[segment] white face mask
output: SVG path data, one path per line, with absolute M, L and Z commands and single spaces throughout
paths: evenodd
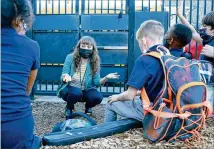
M 26 33 L 26 31 L 25 30 L 22 30 L 17 34 L 21 35 L 25 35 Z
M 143 50 L 142 53 L 145 54 L 150 50 Z
M 27 25 L 28 24 L 24 23 L 24 20 L 21 25 L 20 24 L 21 30 L 17 33 L 20 35 L 25 35 L 27 30 Z

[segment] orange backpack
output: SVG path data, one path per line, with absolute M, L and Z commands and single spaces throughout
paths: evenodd
M 191 137 L 192 139 L 195 135 L 198 139 L 199 131 L 200 129 L 205 126 L 205 118 L 212 113 L 212 107 L 210 103 L 206 101 L 207 93 L 207 89 L 205 84 L 201 80 L 199 69 L 199 64 L 187 59 L 183 57 L 179 58 L 169 55 L 169 50 L 161 46 L 157 47 L 157 52 L 152 52 L 144 54 L 159 59 L 162 65 L 165 78 L 163 79 L 164 83 L 163 87 L 155 101 L 151 104 L 144 87 L 141 91 L 141 98 L 143 103 L 144 111 L 145 116 L 143 121 L 144 135 L 152 142 L 157 142 L 162 140 L 166 140 L 170 142 L 177 140 L 185 140 Z

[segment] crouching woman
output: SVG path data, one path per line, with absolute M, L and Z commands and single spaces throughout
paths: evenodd
M 76 46 L 73 53 L 67 55 L 62 72 L 61 80 L 64 84 L 58 89 L 57 93 L 58 97 L 62 98 L 63 100 L 67 102 L 66 111 L 65 109 L 66 119 L 71 118 L 72 111 L 74 108 L 74 104 L 78 102 L 85 102 L 85 113 L 92 114 L 91 108 L 101 103 L 103 97 L 101 93 L 96 89 L 103 84 L 109 79 L 116 79 L 120 76 L 116 73 L 111 73 L 104 77 L 105 78 L 100 78 L 100 60 L 97 49 L 95 41 L 92 37 L 84 36 L 80 40 Z

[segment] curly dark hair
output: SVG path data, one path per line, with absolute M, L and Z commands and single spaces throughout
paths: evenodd
M 81 67 L 79 67 L 81 59 L 80 55 L 79 54 L 80 45 L 81 43 L 91 45 L 93 46 L 92 53 L 92 55 L 90 57 L 90 64 L 92 71 L 92 75 L 95 75 L 100 69 L 100 57 L 99 57 L 97 48 L 95 40 L 92 37 L 88 36 L 83 36 L 79 41 L 76 46 L 73 53 L 74 54 L 73 58 L 74 66 L 74 70 L 76 71 Z
M 182 24 L 176 24 L 172 26 L 169 30 L 169 32 L 170 36 L 174 38 L 176 42 L 176 44 L 178 48 L 182 48 L 188 44 L 189 44 L 192 38 L 192 32 L 186 25 Z
M 30 0 L 1 0 L 1 26 L 4 27 L 11 27 L 12 25 L 13 20 L 17 19 L 19 16 L 22 22 L 23 21 L 26 25 L 27 29 L 30 29 L 32 26 L 34 20 L 34 16 L 31 3 Z

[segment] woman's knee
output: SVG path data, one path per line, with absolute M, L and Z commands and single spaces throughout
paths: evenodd
M 68 94 L 66 98 L 67 106 L 69 109 L 74 109 L 74 104 L 81 101 L 82 97 L 82 93 L 81 89 L 75 87 L 69 86 L 68 90 Z
M 81 99 L 83 95 L 82 92 L 83 91 L 79 88 L 74 87 L 70 87 L 68 91 L 68 97 L 72 99 Z
M 87 103 L 88 102 L 92 102 L 98 104 L 100 104 L 102 101 L 103 97 L 102 93 L 101 93 L 96 90 L 90 90 L 92 91 L 87 91 L 84 93 L 84 97 Z

